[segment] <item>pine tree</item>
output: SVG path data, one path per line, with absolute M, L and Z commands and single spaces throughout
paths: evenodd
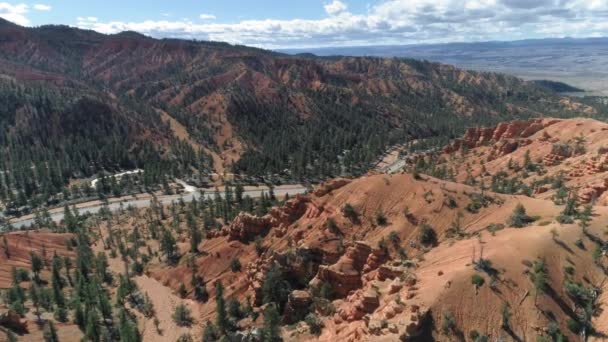
M 65 226 L 68 232 L 73 233 L 75 233 L 78 228 L 78 222 L 76 218 L 73 214 L 68 205 L 64 205 L 64 218 Z
M 86 326 L 86 317 L 81 304 L 77 303 L 75 308 L 74 311 L 74 323 L 79 327 L 82 332 L 85 332 Z
M 42 259 L 36 254 L 32 252 L 30 253 L 31 263 L 31 267 L 32 271 L 34 274 L 34 279 L 36 283 L 40 283 L 40 273 L 44 265 L 44 263 Z
M 47 321 L 44 327 L 43 334 L 43 338 L 45 342 L 59 342 L 59 340 L 56 329 L 52 321 Z
M 229 322 L 227 313 L 225 300 L 223 296 L 224 294 L 224 288 L 222 282 L 218 280 L 215 284 L 216 286 L 216 313 L 217 311 L 216 322 L 217 327 L 224 335 L 229 329 Z
M 183 304 L 180 304 L 175 307 L 172 317 L 175 323 L 179 326 L 188 326 L 192 324 L 192 318 L 191 314 L 190 309 Z
M 166 257 L 169 264 L 174 264 L 179 257 L 177 248 L 176 241 L 171 232 L 165 229 L 163 235 L 161 242 L 161 249 Z
M 95 342 L 99 342 L 101 334 L 99 322 L 99 317 L 97 312 L 95 309 L 91 309 L 87 314 L 87 321 L 85 331 L 85 337 L 88 341 Z
M 2 237 L 3 241 L 3 245 L 4 253 L 7 259 L 9 259 L 11 258 L 11 254 L 9 248 L 8 242 L 6 236 L 6 234 L 5 233 Z
M 140 335 L 136 327 L 126 313 L 124 309 L 121 309 L 119 315 L 119 333 L 121 342 L 139 342 L 141 339 Z
M 264 313 L 264 324 L 262 332 L 263 340 L 271 342 L 276 341 L 280 341 L 280 316 L 277 308 L 275 304 L 270 304 L 267 308 Z
M 215 342 L 219 340 L 219 335 L 215 327 L 212 322 L 207 322 L 207 323 L 203 332 L 203 336 L 202 341 L 205 342 Z
M 35 308 L 35 313 L 39 322 L 41 321 L 41 314 L 40 310 L 41 302 L 41 296 L 39 287 L 35 284 L 33 282 L 30 288 L 30 297 Z
M 593 212 L 593 208 L 591 204 L 587 204 L 589 205 L 585 205 L 583 210 L 579 215 L 579 221 L 580 221 L 579 225 L 584 229 L 588 228 L 590 223 L 592 220 Z

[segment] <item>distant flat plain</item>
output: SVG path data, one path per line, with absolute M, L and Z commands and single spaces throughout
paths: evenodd
M 564 38 L 562 39 L 543 39 L 506 42 L 457 43 L 426 45 L 397 45 L 299 49 L 281 50 L 287 53 L 311 53 L 321 56 L 341 55 L 360 56 L 405 57 L 440 62 L 471 70 L 499 72 L 514 75 L 527 80 L 538 80 L 543 79 L 563 82 L 585 90 L 585 95 L 593 95 L 608 96 L 608 38 L 586 38 L 582 39 Z

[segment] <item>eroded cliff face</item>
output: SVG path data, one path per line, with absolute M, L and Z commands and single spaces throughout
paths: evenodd
M 483 146 L 493 145 L 497 157 L 511 153 L 521 146 L 525 146 L 531 143 L 528 138 L 543 129 L 556 123 L 562 121 L 557 119 L 532 119 L 530 120 L 520 120 L 501 123 L 495 127 L 483 128 L 484 127 L 468 128 L 461 139 L 457 139 L 449 145 L 444 148 L 444 153 L 453 153 L 465 147 L 471 149 Z

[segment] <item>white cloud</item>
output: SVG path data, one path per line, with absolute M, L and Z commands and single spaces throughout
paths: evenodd
M 347 5 L 343 2 L 339 0 L 334 0 L 330 3 L 325 5 L 324 8 L 328 15 L 336 15 L 346 11 L 347 9 Z
M 36 4 L 32 7 L 36 10 L 41 11 L 49 11 L 53 8 L 49 5 L 43 4 Z
M 25 26 L 30 24 L 29 19 L 25 15 L 27 14 L 29 7 L 25 4 L 18 4 L 14 5 L 4 2 L 0 2 L 0 17 L 7 20 L 17 24 Z
M 216 18 L 216 16 L 211 14 L 202 14 L 198 17 L 200 17 L 200 19 L 205 20 L 215 20 Z
M 374 6 L 370 6 L 364 14 L 351 13 L 344 2 L 335 0 L 323 6 L 328 16 L 318 19 L 302 19 L 278 20 L 274 19 L 242 20 L 232 23 L 203 22 L 195 23 L 187 19 L 177 20 L 149 20 L 137 22 L 78 20 L 78 26 L 106 33 L 115 33 L 127 30 L 133 30 L 156 37 L 169 37 L 224 41 L 270 48 L 289 47 L 424 43 L 433 43 L 459 41 L 502 40 L 545 37 L 608 35 L 608 1 L 603 0 L 384 0 Z

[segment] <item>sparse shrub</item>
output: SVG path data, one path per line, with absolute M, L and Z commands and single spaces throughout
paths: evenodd
M 444 334 L 450 334 L 455 332 L 456 328 L 456 322 L 453 314 L 449 311 L 443 313 L 442 329 Z
M 570 224 L 574 223 L 574 220 L 572 216 L 570 216 L 561 214 L 556 217 L 556 221 L 561 224 Z
M 398 246 L 400 242 L 400 239 L 397 233 L 398 232 L 393 231 L 389 234 L 388 238 L 394 246 Z
M 309 327 L 310 333 L 316 335 L 320 335 L 322 330 L 324 326 L 323 322 L 314 314 L 313 313 L 309 313 L 305 318 L 305 322 Z
M 341 232 L 336 222 L 333 218 L 329 218 L 326 223 L 327 226 L 330 232 L 336 235 L 340 235 L 341 233 Z
M 578 321 L 571 318 L 570 317 L 567 321 L 567 326 L 570 331 L 576 334 L 578 334 L 579 333 L 581 329 L 581 325 Z
M 437 236 L 435 231 L 432 226 L 431 226 L 427 224 L 422 224 L 420 228 L 419 238 L 419 242 L 423 245 L 428 246 L 432 246 L 436 244 L 437 242 Z
M 179 288 L 178 291 L 178 293 L 181 298 L 185 298 L 187 295 L 187 290 L 185 284 L 181 283 Z
M 481 287 L 485 283 L 485 279 L 480 275 L 476 273 L 477 274 L 472 275 L 472 276 L 471 280 L 473 285 L 477 288 Z
M 501 324 L 503 329 L 508 330 L 510 329 L 510 319 L 512 314 L 511 314 L 508 303 L 504 302 L 503 305 L 501 312 L 502 322 Z
M 237 258 L 233 258 L 230 265 L 232 273 L 236 273 L 241 271 L 242 266 L 239 259 Z
M 194 340 L 191 334 L 187 333 L 183 334 L 178 338 L 176 342 L 193 342 Z
M 241 304 L 235 299 L 229 299 L 227 307 L 228 305 L 227 311 L 230 316 L 234 319 L 238 321 L 244 317 L 243 311 L 241 307 Z
M 258 256 L 258 257 L 262 255 L 264 251 L 264 248 L 262 240 L 260 236 L 256 236 L 254 244 L 255 244 L 255 249 Z
M 328 282 L 323 282 L 320 287 L 319 292 L 319 296 L 322 298 L 330 300 L 333 298 L 334 292 L 332 285 Z
M 551 153 L 565 157 L 570 157 L 572 154 L 572 149 L 570 145 L 562 143 L 556 143 L 552 145 Z
M 531 217 L 527 215 L 526 210 L 524 206 L 520 204 L 518 204 L 515 208 L 512 215 L 510 216 L 509 221 L 509 225 L 513 227 L 520 228 L 521 228 L 534 221 L 535 220 Z
M 454 209 L 458 207 L 458 205 L 455 199 L 451 196 L 447 196 L 447 197 L 444 202 L 448 208 L 453 209 Z
M 342 209 L 342 211 L 343 215 L 354 223 L 358 222 L 358 213 L 354 207 L 349 203 L 346 203 Z
M 189 326 L 191 325 L 193 321 L 190 309 L 183 304 L 180 304 L 175 307 L 172 317 L 175 323 L 179 326 Z
M 505 226 L 502 224 L 493 223 L 489 225 L 485 228 L 493 235 L 495 235 L 496 232 L 500 230 L 504 229 Z
M 548 276 L 545 261 L 541 259 L 542 260 L 535 261 L 531 270 L 530 277 L 535 287 L 537 293 L 545 293 L 549 289 Z
M 376 214 L 376 223 L 381 226 L 383 226 L 387 224 L 388 223 L 387 219 L 383 213 L 379 210 Z

